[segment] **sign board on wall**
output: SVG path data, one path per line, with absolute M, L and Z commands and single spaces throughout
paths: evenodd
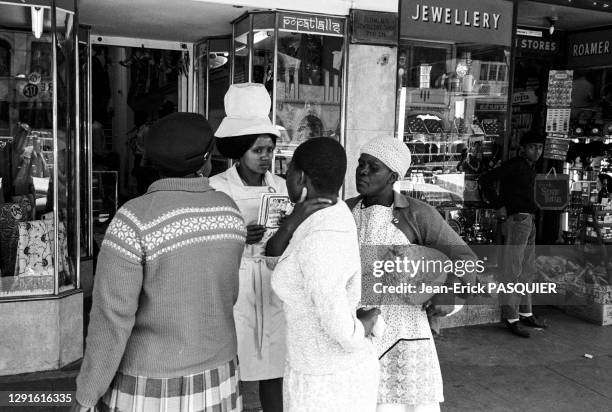
M 542 31 L 522 29 L 517 29 L 517 35 L 515 39 L 515 46 L 520 56 L 528 56 L 546 58 L 560 53 L 562 48 L 560 39 L 556 36 L 550 36 L 548 32 L 544 33 Z
M 402 0 L 400 15 L 400 36 L 405 37 L 429 40 L 438 40 L 460 42 L 468 42 L 509 46 L 511 44 L 512 30 L 513 2 L 496 0 Z
M 612 29 L 578 33 L 572 34 L 568 36 L 568 67 L 581 67 L 608 66 L 612 65 Z
M 355 43 L 374 44 L 395 46 L 398 42 L 398 17 L 397 13 L 390 13 L 362 10 L 357 10 L 353 9 L 351 12 L 351 25 L 350 42 Z
M 279 15 L 279 30 L 299 33 L 303 33 L 336 36 L 344 36 L 345 28 L 345 19 L 336 17 L 320 15 L 306 14 L 299 13 L 281 12 Z

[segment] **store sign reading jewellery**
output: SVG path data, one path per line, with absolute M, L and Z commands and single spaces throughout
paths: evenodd
M 320 34 L 336 36 L 344 36 L 344 30 L 345 20 L 342 18 L 328 16 L 310 15 L 295 13 L 287 13 L 283 12 L 279 14 L 279 30 L 293 32 L 301 33 Z
M 504 45 L 509 45 L 511 41 L 512 29 L 512 13 L 513 3 L 509 1 L 487 0 L 402 0 L 401 4 L 400 17 L 400 37 L 418 38 L 428 40 L 439 40 L 461 42 L 471 42 Z
M 416 4 L 416 9 L 411 19 L 416 21 L 420 20 L 426 22 L 450 24 L 454 24 L 460 26 L 489 29 L 499 30 L 499 20 L 501 15 L 497 13 L 490 13 L 478 10 L 473 11 L 454 8 L 435 6 L 434 5 Z

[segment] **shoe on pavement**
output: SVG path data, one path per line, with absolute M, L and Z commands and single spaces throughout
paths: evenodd
M 527 317 L 519 315 L 520 322 L 527 326 L 533 327 L 536 328 L 547 328 L 548 326 L 545 321 L 537 318 L 533 315 Z
M 530 333 L 521 326 L 518 321 L 510 323 L 507 319 L 502 320 L 511 333 L 521 337 L 528 338 L 530 337 Z

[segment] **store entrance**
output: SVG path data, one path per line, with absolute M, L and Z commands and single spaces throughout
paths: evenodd
M 519 3 L 518 16 L 518 29 L 516 35 L 512 111 L 512 131 L 508 149 L 509 158 L 520 154 L 519 140 L 525 132 L 534 131 L 547 136 L 544 154 L 537 165 L 538 172 L 546 173 L 552 170 L 568 176 L 572 195 L 567 211 L 541 210 L 537 236 L 539 244 L 572 243 L 589 243 L 589 236 L 602 245 L 612 238 L 612 231 L 602 230 L 589 232 L 591 228 L 583 223 L 594 210 L 608 210 L 598 193 L 604 192 L 601 180 L 611 181 L 612 169 L 612 113 L 610 109 L 612 97 L 612 55 L 606 49 L 612 35 L 612 16 L 606 3 L 578 3 L 574 6 L 551 5 L 547 2 L 528 1 Z
M 156 171 L 149 164 L 144 153 L 144 142 L 148 131 L 153 122 L 179 109 L 179 91 L 183 78 L 187 79 L 188 61 L 183 51 L 141 47 L 127 47 L 103 44 L 93 44 L 91 52 L 92 176 L 92 211 L 94 238 L 99 245 L 107 226 L 117 209 L 128 200 L 144 194 L 151 183 L 157 179 Z

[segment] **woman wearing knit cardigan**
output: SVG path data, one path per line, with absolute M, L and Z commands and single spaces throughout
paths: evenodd
M 75 411 L 90 410 L 96 406 L 103 411 L 175 411 L 182 410 L 215 411 L 241 411 L 235 330 L 232 309 L 238 294 L 238 272 L 245 241 L 244 222 L 236 205 L 228 196 L 211 188 L 206 177 L 210 170 L 209 154 L 213 144 L 212 130 L 203 116 L 191 113 L 175 113 L 164 118 L 150 128 L 145 147 L 147 156 L 163 178 L 153 183 L 145 194 L 125 204 L 117 213 L 106 232 L 98 260 L 86 350 L 78 378 Z

